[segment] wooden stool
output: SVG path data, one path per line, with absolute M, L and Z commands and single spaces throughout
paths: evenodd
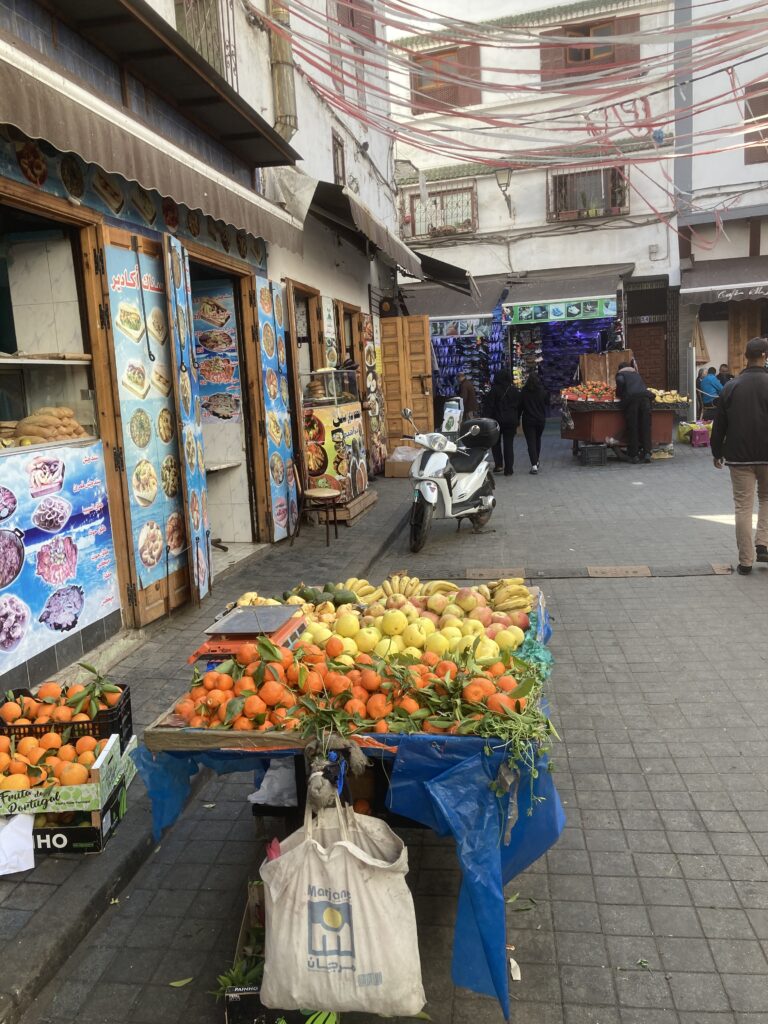
M 318 516 L 321 512 L 325 514 L 326 537 L 326 546 L 330 546 L 330 522 L 331 510 L 333 514 L 333 522 L 335 539 L 338 539 L 337 505 L 341 496 L 340 492 L 326 488 L 310 488 L 303 491 L 304 504 L 303 511 L 318 511 Z M 293 539 L 299 535 L 300 529 L 300 519 Z

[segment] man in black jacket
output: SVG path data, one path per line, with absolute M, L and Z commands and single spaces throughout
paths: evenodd
M 738 572 L 743 575 L 750 574 L 756 556 L 758 562 L 768 562 L 768 370 L 765 363 L 768 358 L 768 338 L 753 338 L 747 344 L 745 352 L 747 365 L 740 375 L 725 385 L 716 413 L 711 438 L 711 446 L 715 467 L 719 469 L 726 463 L 730 470 L 734 500 L 737 544 L 739 553 Z M 752 535 L 752 520 L 756 487 L 758 496 L 758 518 L 755 542 Z
M 627 429 L 628 453 L 633 464 L 640 462 L 639 449 L 642 448 L 645 462 L 651 462 L 651 410 L 650 395 L 644 382 L 638 371 L 629 362 L 623 362 L 619 366 L 616 376 L 616 396 L 620 401 L 625 417 Z

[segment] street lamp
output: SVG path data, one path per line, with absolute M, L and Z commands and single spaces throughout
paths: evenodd
M 505 200 L 510 217 L 512 217 L 512 201 L 509 192 L 511 181 L 511 169 L 508 167 L 495 168 L 495 174 L 496 182 Z

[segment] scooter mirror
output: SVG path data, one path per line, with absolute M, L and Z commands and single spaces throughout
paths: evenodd
M 479 425 L 475 424 L 471 426 L 471 427 L 468 433 L 469 436 L 474 436 L 480 433 L 480 429 Z
M 406 407 L 402 409 L 402 415 L 405 420 L 412 421 L 412 412 L 410 408 Z

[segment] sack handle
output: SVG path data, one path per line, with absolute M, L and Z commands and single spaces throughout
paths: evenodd
M 334 805 L 337 812 L 339 827 L 343 841 L 349 842 L 349 835 L 347 827 L 347 819 L 338 794 L 339 793 L 335 793 L 335 801 Z M 314 831 L 313 812 L 309 801 L 307 801 L 305 807 L 304 831 L 307 839 L 312 840 Z

